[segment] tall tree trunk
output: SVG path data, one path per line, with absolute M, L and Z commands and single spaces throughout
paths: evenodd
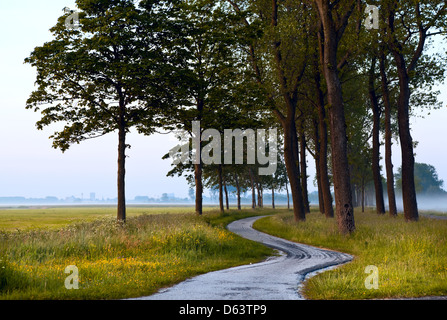
M 308 194 L 307 175 L 307 171 L 306 148 L 306 138 L 304 133 L 304 129 L 302 121 L 300 121 L 300 139 L 299 137 L 300 143 L 299 142 L 300 151 L 300 155 L 301 177 L 301 181 L 303 198 L 303 202 L 305 213 L 310 213 L 310 208 Z
M 274 186 L 272 186 L 272 208 L 275 209 L 275 199 Z
M 409 120 L 409 106 L 410 98 L 409 77 L 405 60 L 400 46 L 396 46 L 392 51 L 396 65 L 398 74 L 400 91 L 398 101 L 398 122 L 400 143 L 401 147 L 402 167 L 402 192 L 404 212 L 404 216 L 407 221 L 417 221 L 419 217 L 416 195 L 414 177 L 414 162 L 413 141 L 411 136 Z
M 341 93 L 341 87 L 336 72 L 327 67 L 328 85 L 328 99 L 331 107 L 330 112 L 331 138 L 333 169 L 334 186 L 336 207 L 337 218 L 339 230 L 343 233 L 350 233 L 355 230 L 354 215 L 354 211 L 352 202 L 349 165 L 347 155 L 347 140 L 345 122 L 344 108 Z
M 418 17 L 419 33 L 419 43 L 409 65 L 407 66 L 402 45 L 397 39 L 394 28 L 395 9 L 390 9 L 387 21 L 391 34 L 389 45 L 394 58 L 399 80 L 398 117 L 399 135 L 401 148 L 402 166 L 402 192 L 404 212 L 404 216 L 407 221 L 417 221 L 419 218 L 414 177 L 414 164 L 415 162 L 413 148 L 413 142 L 410 131 L 409 110 L 410 96 L 411 94 L 409 86 L 409 73 L 414 71 L 416 64 L 422 53 L 427 35 L 427 30 L 420 23 L 420 17 Z M 420 13 L 419 2 L 416 2 L 417 12 Z
M 198 141 L 197 142 L 196 159 L 194 166 L 195 186 L 196 191 L 195 202 L 195 211 L 197 215 L 202 215 L 203 211 L 203 191 L 202 172 L 203 166 L 201 156 L 201 150 L 202 142 L 200 128 L 198 133 L 197 131 L 196 133 Z M 202 121 L 202 115 L 204 107 L 204 99 L 198 97 L 196 106 L 198 113 L 197 121 Z
M 284 129 L 284 157 L 290 185 L 292 193 L 292 197 L 294 216 L 295 221 L 305 221 L 305 212 L 303 203 L 301 185 L 300 181 L 299 162 L 297 149 L 298 149 L 297 141 L 296 128 L 294 118 L 290 119 L 287 119 L 283 127 Z
M 324 203 L 324 211 L 326 218 L 334 218 L 334 212 L 332 204 L 333 201 L 330 186 L 327 162 L 328 156 L 328 140 L 327 119 L 324 101 L 324 96 L 321 87 L 321 76 L 318 59 L 314 59 L 315 62 L 314 67 L 314 74 L 315 90 L 317 98 L 318 118 L 319 140 L 319 163 L 320 181 L 322 192 L 322 196 Z
M 228 211 L 229 209 L 229 202 L 228 193 L 225 177 L 225 175 L 223 175 L 223 184 L 225 196 L 226 208 Z
M 240 210 L 241 210 L 241 200 L 240 187 L 238 179 L 238 175 L 236 174 L 234 174 L 234 177 L 236 186 L 237 202 L 237 209 Z
M 256 207 L 256 202 L 255 189 L 255 185 L 253 173 L 251 168 L 249 168 L 249 172 L 251 185 L 252 193 L 252 209 L 255 209 Z
M 255 176 L 255 183 L 257 190 L 257 196 L 258 206 L 259 208 L 263 208 L 262 197 L 262 189 L 261 184 L 258 179 L 256 175 Z
M 352 202 L 354 207 L 355 207 L 359 206 L 360 202 L 358 201 L 359 197 L 358 195 L 359 191 L 358 191 L 359 189 L 357 185 L 356 184 L 352 184 L 352 191 L 351 189 L 352 197 Z
M 387 190 L 389 209 L 389 216 L 397 216 L 397 209 L 395 196 L 394 181 L 394 176 L 392 160 L 392 141 L 391 118 L 391 106 L 388 82 L 385 66 L 386 59 L 383 46 L 381 46 L 381 54 L 379 63 L 381 76 L 381 85 L 383 94 L 383 98 L 385 113 L 385 162 L 386 168 L 387 186 Z
M 316 177 L 318 193 L 319 209 L 320 213 L 323 214 L 325 213 L 324 204 L 323 193 L 321 183 L 321 177 L 319 161 L 320 161 L 319 157 L 318 156 L 315 160 L 316 172 Z
M 260 195 L 261 195 L 260 200 L 261 198 L 261 208 L 264 208 L 264 189 L 262 185 L 260 186 L 261 190 Z
M 286 186 L 287 202 L 287 207 L 289 211 L 290 209 L 290 203 L 289 194 L 288 183 L 286 179 Z
M 315 143 L 314 144 L 315 148 L 314 151 L 315 155 L 314 159 L 315 161 L 316 175 L 317 186 L 318 192 L 319 210 L 321 214 L 324 214 L 324 203 L 322 191 L 321 182 L 320 163 L 319 165 L 320 157 L 320 138 L 318 126 L 318 120 L 314 118 L 314 139 Z
M 283 65 L 281 49 L 281 42 L 275 38 L 272 43 L 274 48 L 274 54 L 282 96 L 283 96 L 286 106 L 287 112 L 286 116 L 279 114 L 279 110 L 275 110 L 279 118 L 284 131 L 284 157 L 288 176 L 291 188 L 294 214 L 295 221 L 305 221 L 305 211 L 304 207 L 301 187 L 298 148 L 298 142 L 296 126 L 295 122 L 298 90 L 297 90 L 299 81 L 304 74 L 305 65 L 304 63 L 299 77 L 295 81 L 295 86 L 290 91 L 286 74 L 283 69 Z M 277 27 L 278 17 L 278 4 L 277 0 L 271 0 L 272 13 L 271 18 L 271 25 L 273 28 Z
M 263 208 L 263 187 L 261 183 L 260 190 L 260 196 L 261 204 L 261 208 Z
M 347 145 L 346 126 L 341 84 L 338 74 L 337 63 L 338 42 L 341 38 L 342 33 L 340 29 L 336 30 L 336 26 L 333 19 L 329 1 L 325 0 L 316 0 L 321 20 L 323 25 L 324 39 L 323 62 L 323 68 L 327 87 L 330 118 L 331 139 L 333 170 L 334 185 L 336 208 L 337 220 L 339 231 L 344 234 L 353 232 L 355 230 L 354 211 L 352 204 L 351 183 L 347 153 Z M 347 22 L 349 15 L 344 15 L 346 20 L 342 25 Z
M 374 81 L 375 77 L 375 71 L 376 59 L 375 56 L 372 60 L 371 67 L 369 73 L 369 95 L 372 109 L 373 113 L 373 132 L 372 136 L 373 140 L 372 157 L 372 168 L 374 184 L 375 188 L 376 206 L 376 210 L 377 214 L 385 214 L 385 209 L 383 193 L 383 189 L 380 171 L 380 112 L 378 100 L 377 95 L 375 89 L 375 85 Z
M 196 214 L 201 215 L 202 215 L 203 209 L 203 195 L 202 174 L 202 165 L 201 160 L 199 164 L 194 164 L 195 186 L 195 210 Z
M 414 162 L 413 141 L 411 136 L 409 120 L 409 104 L 410 94 L 408 74 L 402 69 L 398 71 L 400 80 L 400 93 L 398 101 L 398 121 L 400 142 L 401 146 L 402 164 L 402 192 L 404 212 L 404 216 L 407 221 L 418 221 L 418 210 L 415 187 L 414 174 Z
M 219 195 L 219 207 L 221 212 L 224 212 L 223 195 L 223 190 L 222 173 L 222 166 L 220 163 L 217 168 L 218 174 Z
M 365 210 L 365 182 L 364 178 L 362 178 L 361 187 L 361 200 L 362 212 L 366 211 Z
M 118 192 L 117 215 L 117 220 L 124 222 L 126 221 L 126 213 L 125 190 L 125 162 L 126 136 L 126 132 L 124 120 L 124 110 L 123 115 L 120 120 L 119 132 L 118 137 L 119 135 L 118 152 L 118 163 L 117 186 Z

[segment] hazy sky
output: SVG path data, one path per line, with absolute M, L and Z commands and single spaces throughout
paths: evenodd
M 116 197 L 117 147 L 117 134 L 114 133 L 73 146 L 63 154 L 51 147 L 51 142 L 48 138 L 55 129 L 51 126 L 40 132 L 35 127 L 36 121 L 40 119 L 40 114 L 25 109 L 25 101 L 33 90 L 36 73 L 34 68 L 22 62 L 33 49 L 52 39 L 49 29 L 54 26 L 64 7 L 74 8 L 74 0 L 45 0 L 11 1 L 1 0 L 0 5 L 0 180 L 0 196 L 18 196 L 33 197 L 56 196 L 61 198 L 73 195 L 86 198 L 90 192 L 95 192 L 97 198 Z M 138 195 L 143 195 L 159 197 L 164 192 L 172 192 L 179 196 L 187 196 L 188 187 L 184 178 L 174 178 L 166 177 L 166 173 L 170 168 L 170 161 L 160 159 L 177 142 L 172 136 L 158 134 L 148 137 L 130 133 L 127 142 L 133 146 L 127 151 L 126 176 L 126 192 L 128 200 Z M 447 121 L 447 85 L 442 85 L 442 99 L 444 107 L 440 110 L 434 111 L 423 119 L 418 118 L 413 120 L 412 125 L 413 139 L 419 142 L 416 152 L 416 161 L 428 163 L 435 166 L 441 179 L 447 180 L 447 149 L 445 145 Z M 396 171 L 401 162 L 399 146 L 395 144 L 393 159 Z M 313 185 L 314 169 L 313 159 L 309 159 L 310 191 L 316 190 Z

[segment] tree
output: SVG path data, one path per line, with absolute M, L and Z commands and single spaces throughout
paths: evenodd
M 307 170 L 307 162 L 306 151 L 308 142 L 306 137 L 305 120 L 304 115 L 310 113 L 301 111 L 301 115 L 297 121 L 299 136 L 299 153 L 301 178 L 301 182 L 303 203 L 305 213 L 310 213 L 310 205 L 308 195 L 308 187 L 307 183 L 308 179 Z
M 188 195 L 193 202 L 195 199 L 195 194 L 194 189 L 190 188 L 188 190 Z
M 327 113 L 325 99 L 325 92 L 323 88 L 322 74 L 320 57 L 318 50 L 322 45 L 321 40 L 323 39 L 321 28 L 317 28 L 317 32 L 312 37 L 316 48 L 310 57 L 311 61 L 311 67 L 309 73 L 309 86 L 306 93 L 304 94 L 308 101 L 313 105 L 314 109 L 312 117 L 313 127 L 313 132 L 314 152 L 309 151 L 315 159 L 316 175 L 318 190 L 320 212 L 325 214 L 328 219 L 334 217 L 334 213 L 332 203 L 333 202 L 330 187 L 330 183 L 328 171 L 328 142 Z
M 38 129 L 59 122 L 64 123 L 63 129 L 52 134 L 53 147 L 66 151 L 72 144 L 118 131 L 118 176 L 117 180 L 118 194 L 117 219 L 122 221 L 126 220 L 125 195 L 125 165 L 126 135 L 131 127 L 143 128 L 150 134 L 158 123 L 156 116 L 162 105 L 167 106 L 161 97 L 164 88 L 157 79 L 161 78 L 162 68 L 164 59 L 156 29 L 142 33 L 143 25 L 142 15 L 131 0 L 114 1 L 110 0 L 96 1 L 78 0 L 80 23 L 79 29 L 67 29 L 64 22 L 68 14 L 59 18 L 58 23 L 51 30 L 55 39 L 35 49 L 25 61 L 37 68 L 37 90 L 33 91 L 27 101 L 27 108 L 38 112 L 44 104 L 50 105 L 41 111 L 42 117 L 36 124 Z M 160 24 L 163 8 L 161 4 L 145 23 Z M 159 4 L 153 3 L 154 8 Z M 170 40 L 166 35 L 165 40 Z
M 402 158 L 402 192 L 405 220 L 410 221 L 417 221 L 419 216 L 417 204 L 414 173 L 414 160 L 413 142 L 410 129 L 410 117 L 409 106 L 412 92 L 410 86 L 411 79 L 414 77 L 417 65 L 421 62 L 428 38 L 441 30 L 445 30 L 447 21 L 444 17 L 447 12 L 447 1 L 409 1 L 403 2 L 396 0 L 387 0 L 382 6 L 385 19 L 385 36 L 386 42 L 393 56 L 399 80 L 398 116 L 399 134 Z M 437 77 L 440 75 L 431 71 L 431 77 Z
M 380 79 L 382 94 L 382 98 L 384 106 L 384 111 L 385 115 L 384 119 L 385 135 L 385 162 L 386 170 L 387 190 L 389 209 L 389 215 L 393 217 L 397 215 L 397 209 L 394 185 L 394 176 L 392 160 L 392 122 L 391 124 L 392 110 L 391 95 L 389 86 L 389 82 L 387 72 L 387 60 L 385 51 L 386 49 L 385 45 L 382 43 L 379 50 L 379 59 Z
M 415 187 L 417 194 L 426 195 L 437 195 L 447 193 L 442 188 L 444 181 L 441 179 L 439 179 L 437 172 L 434 166 L 428 164 L 415 162 L 415 174 L 414 172 L 415 179 Z M 398 172 L 396 175 L 397 182 L 396 180 L 397 189 L 400 191 L 402 190 L 402 167 L 399 167 Z
M 339 45 L 348 25 L 348 21 L 356 7 L 356 1 L 336 1 L 332 3 L 327 0 L 315 0 L 314 2 L 321 22 L 323 39 L 320 54 L 323 65 L 323 71 L 326 82 L 329 108 L 333 170 L 333 174 L 337 221 L 340 232 L 345 233 L 350 233 L 355 230 L 354 213 L 352 202 L 352 198 L 347 149 L 346 126 L 342 90 L 338 70 L 344 64 L 346 59 L 350 55 L 344 55 L 342 61 L 338 61 L 339 56 Z
M 215 113 L 227 106 L 232 95 L 231 90 L 237 68 L 234 52 L 236 40 L 232 33 L 233 27 L 232 16 L 227 14 L 218 3 L 210 0 L 199 0 L 195 1 L 179 1 L 175 4 L 176 14 L 170 17 L 178 26 L 178 37 L 165 47 L 166 54 L 172 56 L 174 60 L 178 62 L 172 76 L 178 80 L 173 88 L 176 96 L 180 97 L 174 111 L 166 120 L 169 126 L 186 131 L 193 135 L 192 121 L 200 121 L 201 128 L 214 128 L 217 119 Z M 203 162 L 200 153 L 202 146 L 201 131 L 193 139 L 197 139 L 195 161 L 193 161 L 195 186 L 196 191 L 195 200 L 195 210 L 197 214 L 202 215 L 203 173 Z
M 280 158 L 279 157 L 278 165 L 277 169 L 275 173 L 275 178 L 278 192 L 279 191 L 286 190 L 287 200 L 287 206 L 289 210 L 290 208 L 290 203 L 288 187 L 288 176 L 287 172 L 283 158 L 282 149 L 279 154 Z
M 235 10 L 242 15 L 241 21 L 248 32 L 245 43 L 247 50 L 247 63 L 251 66 L 253 78 L 259 86 L 262 97 L 265 102 L 265 109 L 274 114 L 281 126 L 284 138 L 284 157 L 292 193 L 294 215 L 295 221 L 305 221 L 305 212 L 300 177 L 297 130 L 296 125 L 298 94 L 298 88 L 302 81 L 306 64 L 306 49 L 307 29 L 300 26 L 308 23 L 308 8 L 304 3 L 288 1 L 283 3 L 276 0 L 268 1 L 255 1 L 247 4 L 246 1 L 234 1 L 228 0 Z
M 237 202 L 237 209 L 241 211 L 241 193 L 245 192 L 248 188 L 249 184 L 249 180 L 246 176 L 248 175 L 244 173 L 245 168 L 246 170 L 247 165 L 238 165 L 234 164 L 225 166 L 227 174 L 227 180 L 228 184 L 235 187 Z
M 163 202 L 168 202 L 169 200 L 168 194 L 167 193 L 163 193 L 161 198 L 159 199 Z
M 371 65 L 369 70 L 368 81 L 368 87 L 370 102 L 372 110 L 373 116 L 373 127 L 372 138 L 373 142 L 372 151 L 372 170 L 375 189 L 376 206 L 376 210 L 377 214 L 385 214 L 385 207 L 384 202 L 382 180 L 380 172 L 380 130 L 381 108 L 379 104 L 379 100 L 378 96 L 376 92 L 376 86 L 375 82 L 376 76 L 376 70 L 377 58 L 374 54 L 371 60 Z

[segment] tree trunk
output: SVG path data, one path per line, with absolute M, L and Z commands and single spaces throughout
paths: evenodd
M 220 211 L 223 212 L 224 212 L 223 195 L 223 190 L 222 173 L 222 166 L 220 163 L 218 166 L 217 172 L 218 170 L 218 175 L 219 193 L 219 203 Z
M 196 160 L 194 165 L 195 183 L 196 190 L 195 207 L 195 211 L 197 215 L 202 215 L 203 211 L 203 191 L 202 172 L 203 166 L 201 156 L 201 148 L 202 144 L 201 140 L 201 134 L 200 129 L 197 133 L 198 144 L 196 152 Z M 198 97 L 196 106 L 198 113 L 197 121 L 201 121 L 204 105 L 204 99 Z
M 286 116 L 283 115 L 279 116 L 284 132 L 284 156 L 287 173 L 291 187 L 294 215 L 295 221 L 305 221 L 305 215 L 300 178 L 300 174 L 298 148 L 298 141 L 295 121 L 296 117 L 296 108 L 298 97 L 297 83 L 291 91 L 287 83 L 288 79 L 285 72 L 284 73 L 281 49 L 281 42 L 276 39 L 272 43 L 275 51 L 274 55 L 276 63 L 279 83 L 280 83 L 281 93 L 285 101 L 287 112 Z M 276 28 L 278 20 L 278 0 L 271 0 L 272 11 L 271 18 L 271 26 Z M 301 74 L 304 75 L 304 63 Z M 293 81 L 300 81 L 299 77 Z
M 263 208 L 263 187 L 261 184 L 260 189 L 260 196 L 261 204 L 261 208 Z
M 319 114 L 320 142 L 320 153 L 319 162 L 320 176 L 320 180 L 322 191 L 322 195 L 324 203 L 324 211 L 326 218 L 334 218 L 334 211 L 332 203 L 333 201 L 330 186 L 327 161 L 329 160 L 327 156 L 328 152 L 328 140 L 326 120 L 325 109 L 324 105 L 321 105 L 319 109 L 320 109 Z
M 295 221 L 305 221 L 305 212 L 303 203 L 301 185 L 300 181 L 299 162 L 297 148 L 298 150 L 295 121 L 293 116 L 293 119 L 287 119 L 283 126 L 284 130 L 284 157 L 287 171 L 292 193 L 292 197 L 294 216 Z
M 316 177 L 318 193 L 319 208 L 320 214 L 324 214 L 324 203 L 321 184 L 320 163 L 319 165 L 320 157 L 320 139 L 318 129 L 318 122 L 315 118 L 314 121 L 314 134 L 315 148 L 314 152 L 315 154 L 314 161 L 315 159 Z
M 319 163 L 320 159 L 318 157 L 315 159 L 316 173 L 317 186 L 318 192 L 319 210 L 321 214 L 324 214 L 325 212 L 324 205 L 323 192 L 321 184 L 321 178 L 320 167 Z
M 274 188 L 272 185 L 272 208 L 275 209 L 275 203 L 274 196 L 275 198 L 274 192 Z
M 414 162 L 413 141 L 411 136 L 409 120 L 409 104 L 410 98 L 409 77 L 406 69 L 404 57 L 401 53 L 394 51 L 394 55 L 398 72 L 400 93 L 398 100 L 398 117 L 399 135 L 401 148 L 402 164 L 402 192 L 404 212 L 404 216 L 407 221 L 418 221 L 418 210 L 415 187 L 414 176 Z
M 258 206 L 259 208 L 263 208 L 262 197 L 262 190 L 261 185 L 258 180 L 256 176 L 255 177 L 255 182 L 257 190 L 257 196 Z
M 385 208 L 383 194 L 383 189 L 381 176 L 380 171 L 380 112 L 379 105 L 374 85 L 375 71 L 376 58 L 373 58 L 370 70 L 369 77 L 369 95 L 372 109 L 373 113 L 373 132 L 372 136 L 373 140 L 372 157 L 372 168 L 374 184 L 375 188 L 376 206 L 376 210 L 377 214 L 385 214 Z
M 241 210 L 241 200 L 240 191 L 240 187 L 238 179 L 238 175 L 236 174 L 234 174 L 235 183 L 236 187 L 237 203 L 237 209 L 240 210 Z
M 344 234 L 350 233 L 355 230 L 354 211 L 352 204 L 351 183 L 347 153 L 347 145 L 346 126 L 341 84 L 338 76 L 337 61 L 338 42 L 341 37 L 340 30 L 336 30 L 336 27 L 332 17 L 332 11 L 328 1 L 322 0 L 316 1 L 318 6 L 323 27 L 324 37 L 324 52 L 322 52 L 324 64 L 323 65 L 327 88 L 330 118 L 331 139 L 333 170 L 334 185 L 336 208 L 337 220 L 339 231 Z
M 319 140 L 319 167 L 320 181 L 322 193 L 322 197 L 324 202 L 324 211 L 326 218 L 334 218 L 334 212 L 332 204 L 333 201 L 330 186 L 327 163 L 328 147 L 328 139 L 327 120 L 323 93 L 321 89 L 321 76 L 317 58 L 315 59 L 314 72 L 315 90 L 317 98 L 318 118 Z
M 384 49 L 382 45 L 381 50 L 380 64 L 379 62 L 381 77 L 381 83 L 383 98 L 385 113 L 385 162 L 386 168 L 387 186 L 387 190 L 389 209 L 389 216 L 397 216 L 397 209 L 395 196 L 394 181 L 394 176 L 392 160 L 392 141 L 391 118 L 391 105 L 389 92 L 388 81 L 385 68 L 385 55 L 383 51 Z
M 398 101 L 398 116 L 399 134 L 401 147 L 402 161 L 402 190 L 404 213 L 405 219 L 409 221 L 418 221 L 418 210 L 415 187 L 414 174 L 414 162 L 413 141 L 411 135 L 409 121 L 409 104 L 410 92 L 408 84 L 409 81 L 407 76 L 401 80 L 401 92 Z
M 249 172 L 251 185 L 252 191 L 252 209 L 255 209 L 256 207 L 256 202 L 255 185 L 254 180 L 253 173 L 251 168 L 249 168 Z
M 201 215 L 202 215 L 203 209 L 202 211 L 203 201 L 202 199 L 203 195 L 202 174 L 202 165 L 201 160 L 199 164 L 194 164 L 195 184 L 195 210 L 196 214 Z
M 290 209 L 290 204 L 289 193 L 287 179 L 286 182 L 286 186 L 287 202 L 287 207 L 289 211 Z
M 328 98 L 331 108 L 330 113 L 331 135 L 332 156 L 333 166 L 334 187 L 337 218 L 339 230 L 343 233 L 350 233 L 355 230 L 354 215 L 354 210 L 352 204 L 349 165 L 347 155 L 347 140 L 343 101 L 341 93 L 341 88 L 336 71 L 331 70 L 327 68 L 328 88 Z
M 359 193 L 358 189 L 359 189 L 357 185 L 353 184 L 352 185 L 352 202 L 354 207 L 356 207 L 360 205 L 360 202 L 358 200 L 359 198 L 358 193 Z
M 299 145 L 300 149 L 300 155 L 301 177 L 301 181 L 303 198 L 303 202 L 305 213 L 310 213 L 310 208 L 308 196 L 307 173 L 306 149 L 306 140 L 304 132 L 303 124 L 301 122 L 300 127 L 300 141 Z
M 414 163 L 413 142 L 410 131 L 409 110 L 410 96 L 411 94 L 409 86 L 409 76 L 408 72 L 414 71 L 416 64 L 422 53 L 426 37 L 427 30 L 419 26 L 419 43 L 407 70 L 407 66 L 402 46 L 397 39 L 394 33 L 394 26 L 395 12 L 391 9 L 387 22 L 392 33 L 390 46 L 394 59 L 397 70 L 399 81 L 398 116 L 399 135 L 401 148 L 402 166 L 402 192 L 404 212 L 404 216 L 407 221 L 417 221 L 419 217 L 418 210 L 415 187 L 414 174 Z M 419 2 L 415 5 L 419 6 Z
M 117 220 L 124 222 L 126 221 L 126 213 L 125 190 L 125 160 L 126 154 L 125 156 L 126 142 L 126 131 L 124 121 L 124 110 L 122 116 L 120 114 L 120 121 L 119 132 L 118 137 L 119 135 L 118 152 L 118 169 L 117 186 L 118 192 L 117 215 Z
M 226 206 L 226 210 L 229 210 L 229 203 L 228 192 L 225 179 L 223 176 L 223 183 L 225 196 Z
M 362 214 L 365 210 L 365 183 L 363 178 L 362 177 L 361 192 L 361 198 Z

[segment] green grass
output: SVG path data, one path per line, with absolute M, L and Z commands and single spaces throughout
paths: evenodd
M 190 208 L 159 208 L 155 209 L 141 208 L 130 209 L 128 221 L 123 225 L 115 221 L 113 208 L 86 208 L 51 208 L 38 220 L 39 214 L 33 209 L 29 212 L 17 210 L 20 229 L 10 224 L 0 232 L 0 299 L 116 299 L 149 295 L 164 287 L 177 283 L 195 275 L 233 266 L 259 261 L 272 254 L 272 250 L 260 244 L 240 238 L 226 230 L 223 226 L 232 220 L 268 212 L 247 210 L 241 212 L 235 211 L 222 215 L 211 209 L 207 210 L 202 217 L 196 216 Z M 68 275 L 63 272 L 68 265 L 75 265 L 79 271 L 79 289 L 65 289 L 65 280 Z M 31 229 L 25 218 L 19 215 L 28 215 L 35 219 Z M 10 219 L 15 219 L 14 214 L 7 210 Z M 69 224 L 66 217 L 73 219 Z M 177 213 L 165 213 L 172 210 Z
M 0 208 L 0 230 L 8 231 L 13 230 L 20 230 L 22 231 L 42 228 L 55 229 L 66 226 L 71 223 L 91 221 L 104 218 L 112 218 L 116 217 L 116 206 L 75 206 L 71 207 L 65 206 L 40 206 L 36 207 Z M 132 217 L 144 214 L 183 213 L 192 213 L 191 207 L 177 206 L 127 206 L 127 217 Z M 204 212 L 215 211 L 217 207 L 204 206 Z
M 395 219 L 388 216 L 379 216 L 372 210 L 368 210 L 364 213 L 355 210 L 356 231 L 352 235 L 346 236 L 338 232 L 335 219 L 327 219 L 321 214 L 314 212 L 308 215 L 305 223 L 294 223 L 291 213 L 281 214 L 259 220 L 254 225 L 256 229 L 287 239 L 316 246 L 345 252 L 355 256 L 353 261 L 337 268 L 317 275 L 311 278 L 305 283 L 304 294 L 308 299 L 364 299 L 413 297 L 447 295 L 447 220 L 432 219 L 421 217 L 418 223 L 406 223 L 401 215 Z M 365 286 L 365 281 L 370 274 L 365 273 L 365 268 L 370 265 L 377 266 L 379 274 L 379 288 L 367 290 Z

